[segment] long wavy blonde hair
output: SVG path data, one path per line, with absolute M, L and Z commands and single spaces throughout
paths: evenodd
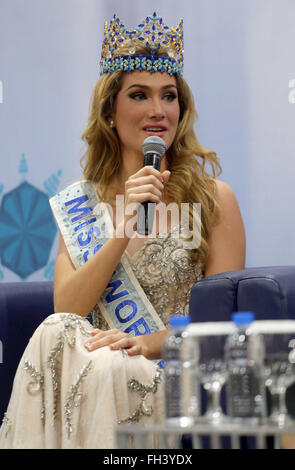
M 178 96 L 180 108 L 180 118 L 178 128 L 173 143 L 166 153 L 168 168 L 171 173 L 169 181 L 165 186 L 164 197 L 166 201 L 176 202 L 180 208 L 181 203 L 190 203 L 190 228 L 194 227 L 192 204 L 197 202 L 201 204 L 201 237 L 200 246 L 192 251 L 192 259 L 205 267 L 208 256 L 208 240 L 213 227 L 218 219 L 218 206 L 216 198 L 216 185 L 214 180 L 221 172 L 221 167 L 215 152 L 202 147 L 197 138 L 194 131 L 194 125 L 197 115 L 192 94 L 188 85 L 181 76 L 175 76 L 178 90 Z M 81 160 L 84 177 L 95 184 L 101 200 L 106 200 L 106 196 L 110 188 L 114 183 L 121 166 L 121 155 L 120 142 L 116 130 L 109 127 L 109 120 L 115 105 L 116 97 L 121 88 L 122 80 L 127 72 L 116 71 L 111 74 L 103 74 L 94 87 L 91 100 L 90 111 L 87 128 L 82 135 L 82 140 L 87 143 L 87 148 Z M 140 44 L 137 48 L 136 53 L 142 55 L 150 55 L 149 51 Z M 120 55 L 128 55 L 128 46 L 125 50 L 120 49 Z M 167 55 L 167 51 L 161 49 L 157 55 Z M 208 164 L 211 171 L 208 171 Z

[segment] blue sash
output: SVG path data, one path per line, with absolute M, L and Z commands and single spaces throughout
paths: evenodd
M 88 181 L 80 181 L 68 187 L 50 199 L 50 204 L 72 261 L 76 269 L 81 266 L 102 247 L 111 236 L 114 230 L 109 212 L 106 205 L 99 201 L 93 184 Z M 97 305 L 110 328 L 115 328 L 132 336 L 151 333 L 166 329 L 140 285 L 133 272 L 127 257 L 124 252 L 111 279 Z

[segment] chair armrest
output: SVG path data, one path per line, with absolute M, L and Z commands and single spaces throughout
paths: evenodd
M 193 322 L 208 321 L 229 321 L 233 311 L 253 311 L 258 319 L 280 319 L 295 318 L 295 266 L 275 266 L 273 267 L 260 267 L 222 273 L 202 279 L 193 286 L 191 291 L 189 311 Z

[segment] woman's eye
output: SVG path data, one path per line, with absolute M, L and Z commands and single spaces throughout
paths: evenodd
M 145 99 L 145 94 L 141 92 L 136 92 L 138 93 L 134 93 L 130 95 L 130 98 L 135 100 L 140 101 L 144 99 Z
M 177 98 L 177 95 L 174 93 L 168 93 L 170 94 L 166 94 L 164 97 L 165 100 L 168 101 L 172 101 Z
M 143 92 L 136 92 L 129 95 L 131 99 L 138 101 L 141 101 L 147 99 L 147 97 L 145 93 Z M 177 98 L 177 96 L 175 93 L 171 92 L 164 95 L 163 98 L 166 101 L 171 102 Z

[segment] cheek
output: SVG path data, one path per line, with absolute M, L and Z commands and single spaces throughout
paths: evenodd
M 131 105 L 132 106 L 127 107 L 125 113 L 125 114 L 123 117 L 124 121 L 126 121 L 127 116 L 129 121 L 129 122 L 136 123 L 141 123 L 139 122 L 143 119 L 144 113 L 144 112 L 137 107 L 135 107 Z
M 177 122 L 179 121 L 180 113 L 180 106 L 178 100 L 175 100 L 172 105 L 171 105 L 169 109 L 169 113 L 171 120 L 175 122 L 176 120 Z
M 169 115 L 169 119 L 174 128 L 176 129 L 178 126 L 180 115 L 180 109 L 178 105 L 173 109 L 170 109 Z
M 132 102 L 125 100 L 121 102 L 118 102 L 116 113 L 116 122 L 121 125 L 120 126 L 124 127 L 128 127 L 128 125 L 130 125 L 140 121 L 142 118 L 143 112 L 139 109 L 140 108 L 132 103 Z

